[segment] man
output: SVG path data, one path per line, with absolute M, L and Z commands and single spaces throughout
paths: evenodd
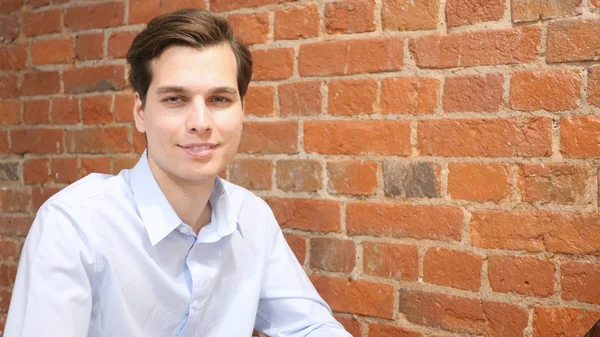
M 5 337 L 59 336 L 64 337 L 99 336 L 148 337 L 184 336 L 234 337 L 250 336 L 254 328 L 272 336 L 350 336 L 332 316 L 329 308 L 319 296 L 289 248 L 267 204 L 246 190 L 218 178 L 217 174 L 231 162 L 240 141 L 242 125 L 243 101 L 251 76 L 251 56 L 246 47 L 233 37 L 230 27 L 224 19 L 201 10 L 183 10 L 156 17 L 134 40 L 127 56 L 131 67 L 130 80 L 135 91 L 134 115 L 136 128 L 147 135 L 147 149 L 135 167 L 116 176 L 94 174 L 80 180 L 52 197 L 40 208 L 24 246 L 5 330 Z

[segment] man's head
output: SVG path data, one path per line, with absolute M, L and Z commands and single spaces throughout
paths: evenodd
M 127 55 L 131 67 L 130 80 L 135 91 L 134 117 L 137 130 L 146 134 L 149 165 L 158 181 L 167 179 L 185 184 L 210 181 L 233 159 L 240 141 L 243 110 L 243 97 L 250 81 L 252 61 L 248 49 L 232 35 L 231 29 L 226 20 L 205 11 L 188 9 L 166 14 L 153 19 L 143 31 L 135 38 Z

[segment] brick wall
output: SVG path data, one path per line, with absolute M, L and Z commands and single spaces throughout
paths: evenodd
M 600 0 L 375 0 L 337 1 L 236 0 L 124 1 L 3 0 L 0 9 L 0 332 L 4 324 L 20 249 L 35 211 L 50 195 L 91 171 L 114 173 L 132 166 L 145 143 L 131 125 L 131 93 L 126 82 L 125 54 L 132 37 L 155 14 L 190 5 L 224 12 L 254 52 L 254 80 L 247 97 L 247 114 L 240 154 L 227 171 L 228 179 L 253 190 L 269 202 L 298 257 L 319 290 L 352 334 L 365 337 L 400 336 L 582 336 L 600 316 L 600 225 L 598 177 L 600 162 Z

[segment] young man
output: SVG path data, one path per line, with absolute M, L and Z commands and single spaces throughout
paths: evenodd
M 5 337 L 82 336 L 162 337 L 171 336 L 233 337 L 250 336 L 254 328 L 272 336 L 350 336 L 332 316 L 329 308 L 317 293 L 289 248 L 267 204 L 246 190 L 218 178 L 217 174 L 231 162 L 240 141 L 242 127 L 243 101 L 251 76 L 251 57 L 249 51 L 233 37 L 230 27 L 224 19 L 201 10 L 182 10 L 155 18 L 135 39 L 127 55 L 131 68 L 130 80 L 135 91 L 135 126 L 147 136 L 147 150 L 132 170 L 125 170 L 116 176 L 94 174 L 80 180 L 51 198 L 40 209 L 24 245 L 5 330 Z

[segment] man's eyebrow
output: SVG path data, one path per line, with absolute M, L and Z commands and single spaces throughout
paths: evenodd
M 163 86 L 157 88 L 156 91 L 157 94 L 172 93 L 183 93 L 187 91 L 187 90 L 182 87 L 178 86 Z
M 218 87 L 210 89 L 209 92 L 210 94 L 225 93 L 234 95 L 238 94 L 238 90 L 232 87 L 224 86 L 220 87 Z

